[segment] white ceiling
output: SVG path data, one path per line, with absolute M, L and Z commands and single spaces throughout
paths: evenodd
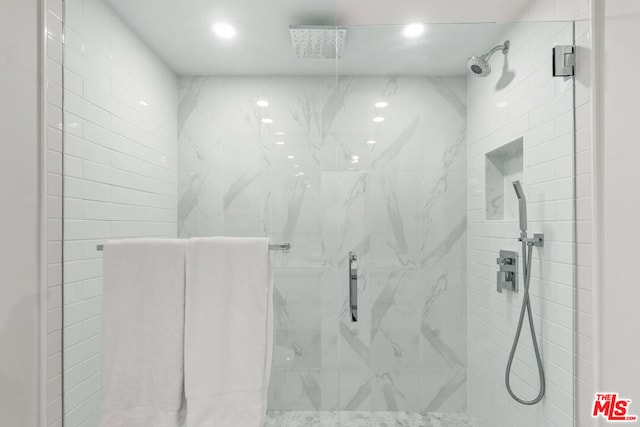
M 525 9 L 536 2 L 536 0 L 335 0 L 339 20 L 346 25 L 367 25 L 376 24 L 380 25 L 399 24 L 414 21 L 436 23 L 471 23 L 494 22 L 516 22 Z
M 475 18 L 513 18 L 529 0 L 505 0 L 496 2 L 509 6 L 498 14 L 489 15 L 486 11 L 488 3 L 468 0 L 405 0 L 399 2 L 384 0 L 338 0 L 337 4 L 331 0 L 106 0 L 112 7 L 178 75 L 318 75 L 339 73 L 384 75 L 395 74 L 449 75 L 465 73 L 465 58 L 487 51 L 506 29 L 502 24 L 429 24 L 424 34 L 416 39 L 407 39 L 402 34 L 402 24 L 413 21 L 432 22 L 448 22 L 457 12 L 464 21 L 476 10 Z M 289 25 L 336 25 L 348 26 L 344 58 L 337 60 L 295 58 L 289 35 Z M 211 33 L 211 23 L 218 20 L 230 22 L 238 29 L 238 36 L 232 40 L 219 40 Z M 376 26 L 365 25 L 372 22 L 385 24 Z M 400 4 L 407 6 L 405 11 L 400 8 Z

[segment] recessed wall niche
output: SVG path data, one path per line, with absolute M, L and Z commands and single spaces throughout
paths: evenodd
M 487 220 L 505 220 L 516 219 L 518 206 L 516 197 L 512 182 L 516 180 L 522 180 L 523 170 L 523 138 L 521 137 L 484 154 L 485 155 L 485 212 Z

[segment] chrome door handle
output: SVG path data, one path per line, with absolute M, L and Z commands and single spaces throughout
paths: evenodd
M 358 269 L 357 260 L 357 255 L 352 252 L 349 252 L 349 299 L 351 322 L 357 322 L 358 318 L 357 288 L 357 267 Z

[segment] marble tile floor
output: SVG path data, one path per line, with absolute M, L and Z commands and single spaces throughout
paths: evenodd
M 463 414 L 449 413 L 424 413 L 389 411 L 374 412 L 358 411 L 269 411 L 264 427 L 480 427 L 480 421 L 470 418 Z

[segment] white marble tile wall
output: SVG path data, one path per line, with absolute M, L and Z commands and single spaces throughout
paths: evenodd
M 275 277 L 276 342 L 270 399 L 273 410 L 335 410 L 464 411 L 466 407 L 466 118 L 466 90 L 464 77 L 288 77 L 182 77 L 179 81 L 179 179 L 178 230 L 181 237 L 215 235 L 269 236 L 274 242 L 291 242 L 290 253 L 274 253 Z M 359 323 L 350 323 L 347 314 L 347 255 L 350 250 L 359 255 Z M 376 101 L 388 101 L 388 107 L 375 108 Z M 270 102 L 266 108 L 256 105 L 258 99 Z M 385 118 L 381 123 L 372 121 L 377 116 Z
M 571 44 L 573 40 L 573 23 L 534 23 L 516 25 L 498 41 L 511 40 L 511 50 L 505 58 L 501 53 L 492 59 L 494 72 L 487 78 L 468 77 L 468 214 L 469 222 L 468 261 L 468 398 L 470 415 L 483 419 L 486 426 L 572 426 L 573 410 L 573 323 L 574 197 L 573 80 L 551 77 L 551 50 L 554 44 Z M 522 179 L 528 203 L 529 231 L 545 233 L 545 247 L 534 252 L 531 286 L 531 299 L 546 375 L 546 397 L 539 405 L 525 406 L 511 400 L 504 387 L 504 371 L 517 321 L 523 293 L 496 293 L 496 258 L 500 249 L 519 251 L 519 228 L 515 219 L 489 220 L 485 217 L 484 153 L 520 137 L 524 138 L 524 167 Z M 517 393 L 527 398 L 535 397 L 538 381 L 528 327 L 524 327 L 512 374 L 512 384 Z
M 108 238 L 176 235 L 177 175 L 177 144 L 176 140 L 177 78 L 129 28 L 100 0 L 65 0 L 64 73 L 64 343 L 64 427 L 96 426 L 99 418 L 100 386 L 101 278 L 102 259 L 95 245 Z

